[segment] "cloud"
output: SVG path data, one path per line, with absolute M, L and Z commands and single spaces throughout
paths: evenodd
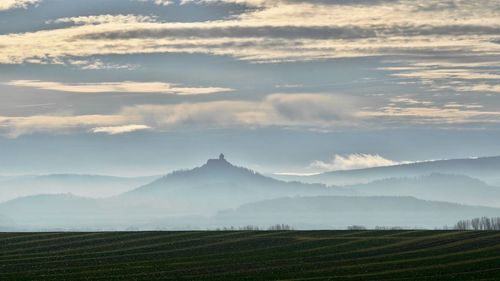
M 137 131 L 148 130 L 152 129 L 152 128 L 146 125 L 139 125 L 133 124 L 131 125 L 116 126 L 106 127 L 98 127 L 91 129 L 92 134 L 93 133 L 103 133 L 111 135 L 123 134 Z
M 399 98 L 380 108 L 373 108 L 364 106 L 365 101 L 358 98 L 342 95 L 307 93 L 288 94 L 276 93 L 257 101 L 228 100 L 157 105 L 153 104 L 144 104 L 124 107 L 111 115 L 37 115 L 21 117 L 0 116 L 0 133 L 12 137 L 35 133 L 52 133 L 93 132 L 97 128 L 104 133 L 119 132 L 123 130 L 143 128 L 129 126 L 146 126 L 155 131 L 167 131 L 186 128 L 194 128 L 202 130 L 228 128 L 270 128 L 275 127 L 329 132 L 334 131 L 367 128 L 371 129 L 413 125 L 445 127 L 467 124 L 500 124 L 500 111 L 483 109 L 482 105 L 474 103 L 468 104 L 448 102 L 443 104 L 429 103 L 407 98 Z M 353 162 L 363 157 L 343 157 Z
M 365 124 L 371 124 L 377 127 L 396 127 L 412 125 L 432 126 L 442 128 L 457 127 L 468 124 L 479 125 L 491 125 L 500 124 L 500 111 L 494 106 L 483 105 L 474 100 L 463 99 L 463 102 L 458 102 L 456 96 L 442 98 L 442 96 L 433 101 L 420 100 L 415 98 L 410 95 L 398 96 L 389 99 L 388 103 L 377 108 L 367 107 L 360 110 L 355 113 L 358 118 L 364 120 Z
M 329 162 L 325 162 L 317 160 L 310 164 L 310 168 L 315 169 L 322 171 L 329 171 L 348 170 L 368 168 L 376 167 L 389 166 L 401 164 L 403 163 L 387 159 L 377 154 L 367 154 L 357 153 L 359 154 L 339 155 L 335 155 Z
M 485 72 L 480 72 L 467 69 L 423 69 L 418 71 L 406 72 L 395 74 L 392 76 L 409 78 L 430 79 L 445 79 L 468 80 L 500 80 L 500 74 L 491 73 Z
M 138 65 L 126 64 L 120 64 L 108 63 L 101 61 L 103 60 L 95 59 L 88 59 L 90 60 L 82 59 L 69 59 L 66 63 L 66 64 L 78 67 L 79 68 L 85 70 L 107 70 L 111 69 L 118 70 L 133 70 L 139 67 Z
M 449 58 L 446 60 L 430 60 L 408 62 L 408 66 L 385 67 L 380 69 L 394 72 L 389 75 L 404 79 L 401 83 L 406 83 L 410 80 L 414 80 L 415 82 L 432 91 L 439 92 L 445 91 L 462 92 L 489 93 L 500 93 L 500 87 L 498 87 L 498 81 L 500 81 L 500 75 L 498 72 L 500 63 L 499 58 L 495 56 L 479 58 L 477 62 L 468 58 L 463 59 L 459 57 L 455 58 Z
M 121 114 L 125 116 L 131 117 L 139 123 L 147 124 L 153 127 L 161 129 L 169 129 L 180 128 L 188 126 L 191 127 L 208 129 L 213 128 L 231 128 L 253 126 L 255 119 L 247 118 L 246 114 L 252 113 L 256 110 L 257 104 L 253 102 L 237 101 L 216 101 L 214 102 L 190 103 L 186 103 L 171 105 L 141 105 L 124 108 Z
M 457 108 L 474 109 L 479 109 L 484 107 L 483 105 L 473 104 L 460 104 L 456 102 L 449 102 L 444 105 L 445 108 Z
M 430 105 L 434 103 L 430 101 L 420 101 L 412 98 L 400 96 L 390 99 L 391 104 L 392 103 L 399 103 L 409 105 Z
M 382 128 L 412 125 L 446 127 L 467 124 L 500 124 L 500 111 L 483 109 L 483 105 L 475 103 L 468 104 L 453 102 L 439 104 L 416 100 L 409 97 L 396 97 L 388 104 L 379 108 L 366 107 L 363 99 L 342 95 L 307 93 L 288 94 L 276 93 L 257 101 L 228 100 L 157 105 L 153 104 L 144 104 L 124 107 L 111 115 L 37 115 L 21 117 L 0 116 L 0 133 L 12 137 L 16 137 L 23 134 L 42 133 L 100 132 L 109 134 L 147 128 L 157 131 L 166 131 L 185 128 L 208 129 L 235 128 L 257 128 L 274 127 L 323 131 L 332 131 L 361 128 Z M 99 88 L 84 88 L 77 91 L 91 92 L 103 90 Z M 353 162 L 363 157 L 343 157 Z M 338 162 L 344 158 L 338 158 Z
M 101 93 L 157 93 L 177 95 L 202 95 L 219 93 L 224 92 L 231 91 L 233 89 L 216 87 L 182 87 L 174 84 L 159 82 L 136 82 L 130 81 L 98 83 L 69 83 L 53 82 L 34 80 L 15 80 L 5 83 L 5 85 L 20 87 L 27 87 L 45 90 L 49 90 L 66 92 L 92 94 Z
M 77 132 L 83 128 L 102 126 L 110 126 L 119 125 L 124 123 L 128 120 L 124 116 L 114 115 L 83 115 L 79 116 L 61 115 L 34 115 L 36 116 L 16 117 L 0 116 L 0 131 L 4 133 L 7 137 L 15 138 L 21 135 L 40 133 L 53 133 L 57 134 L 66 133 Z
M 500 85 L 498 84 L 490 85 L 492 84 L 481 83 L 477 84 L 462 85 L 456 86 L 453 88 L 458 91 L 477 92 L 483 92 L 500 93 Z M 494 81 L 497 82 L 499 81 Z
M 352 110 L 356 107 L 355 103 L 356 103 L 355 99 L 342 95 L 334 95 L 294 94 L 272 94 L 265 101 L 266 106 L 271 107 L 276 115 L 289 122 L 297 122 L 301 123 L 308 122 L 323 123 L 326 125 L 334 122 L 348 119 L 352 117 Z
M 387 159 L 377 154 L 368 154 L 356 153 L 358 154 L 340 155 L 334 155 L 330 161 L 326 162 L 318 160 L 311 163 L 308 168 L 310 170 L 321 172 L 344 170 L 350 170 L 368 168 L 386 166 L 398 165 L 404 163 Z
M 351 125 L 354 117 L 350 112 L 355 107 L 356 100 L 348 98 L 344 99 L 338 96 L 319 94 L 272 94 L 260 101 L 220 101 L 197 103 L 185 103 L 173 105 L 142 105 L 124 108 L 123 114 L 127 116 L 135 116 L 141 123 L 150 124 L 154 127 L 163 128 L 169 128 L 189 125 L 190 127 L 211 128 L 267 127 L 272 126 L 314 128 L 329 130 Z
M 381 123 L 385 121 L 391 124 L 405 124 L 440 125 L 452 125 L 472 123 L 481 123 L 485 124 L 500 123 L 500 111 L 485 111 L 477 110 L 482 107 L 474 106 L 450 107 L 449 105 L 424 107 L 419 106 L 405 107 L 401 107 L 397 105 L 390 105 L 380 109 L 380 111 L 369 111 L 359 112 L 358 115 L 361 118 L 374 118 L 377 122 Z
M 41 2 L 41 0 L 1 0 L 0 3 L 0 11 L 10 10 L 11 9 L 22 8 L 26 9 L 29 5 L 35 5 Z
M 150 22 L 155 22 L 156 18 L 151 16 L 135 15 L 131 14 L 125 15 L 112 15 L 108 14 L 106 15 L 87 16 L 71 17 L 61 18 L 54 20 L 50 20 L 45 23 L 49 24 L 72 23 L 78 25 L 89 25 L 112 24 L 128 24 Z
M 41 133 L 67 133 L 83 131 L 108 133 L 126 131 L 127 129 L 152 128 L 159 131 L 189 127 L 203 129 L 276 127 L 333 130 L 344 127 L 350 127 L 355 126 L 354 121 L 355 117 L 346 112 L 346 107 L 355 106 L 351 104 L 342 104 L 340 97 L 318 94 L 273 94 L 260 101 L 218 101 L 161 105 L 143 105 L 129 106 L 112 115 L 55 115 L 51 116 L 41 115 L 17 117 L 0 116 L 0 131 L 11 137 L 16 137 L 24 134 Z M 133 127 L 129 124 L 140 124 Z
M 316 3 L 336 5 L 352 5 L 367 4 L 374 5 L 379 4 L 385 2 L 395 2 L 400 0 L 182 0 L 181 3 L 186 4 L 190 3 L 205 4 L 221 3 L 240 4 L 251 6 L 263 7 L 264 6 L 269 6 L 288 3 Z
M 301 61 L 373 56 L 427 56 L 431 54 L 443 56 L 482 56 L 500 53 L 500 46 L 497 42 L 500 30 L 498 1 L 480 0 L 475 1 L 455 0 L 448 1 L 449 5 L 442 5 L 440 1 L 431 0 L 369 1 L 355 1 L 350 4 L 346 1 L 287 1 L 234 0 L 225 2 L 252 5 L 258 9 L 245 9 L 241 14 L 218 20 L 195 22 L 159 22 L 147 16 L 121 15 L 106 15 L 57 19 L 53 22 L 71 22 L 78 26 L 61 27 L 33 32 L 0 35 L 0 63 L 17 64 L 29 61 L 56 62 L 66 57 L 83 57 L 114 54 L 195 53 L 230 57 L 253 62 L 264 62 Z M 200 1 L 205 2 L 222 2 L 218 1 Z
M 157 5 L 162 6 L 166 6 L 174 4 L 174 1 L 172 0 L 138 0 L 136 1 L 143 2 L 152 2 Z

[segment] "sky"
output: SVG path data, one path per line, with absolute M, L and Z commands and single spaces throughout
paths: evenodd
M 232 162 L 267 173 L 313 173 L 430 160 L 500 155 L 500 1 L 489 0 L 221 0 L 0 0 L 0 175 L 59 173 L 82 173 L 124 175 L 150 175 L 198 165 L 223 151 Z

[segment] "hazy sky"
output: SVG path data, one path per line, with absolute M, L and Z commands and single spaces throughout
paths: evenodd
M 187 168 L 223 151 L 236 162 L 266 172 L 315 172 L 427 160 L 500 154 L 500 2 L 496 0 L 309 0 L 0 0 L 0 174 L 47 173 L 66 172 L 133 175 L 162 173 L 175 168 Z

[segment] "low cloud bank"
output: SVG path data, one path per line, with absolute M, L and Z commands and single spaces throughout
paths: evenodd
M 397 165 L 402 164 L 407 164 L 412 162 L 404 161 L 396 161 L 385 158 L 378 154 L 374 154 L 354 153 L 356 154 L 342 155 L 336 154 L 328 161 L 315 160 L 309 165 L 308 169 L 320 172 L 361 169 L 368 168 Z

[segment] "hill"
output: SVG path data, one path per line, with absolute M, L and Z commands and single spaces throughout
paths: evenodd
M 123 280 L 216 280 L 224 281 L 253 280 L 346 280 L 441 281 L 498 280 L 500 255 L 500 234 L 491 232 L 421 231 L 300 231 L 247 232 L 214 231 L 210 232 L 119 232 L 83 233 L 0 233 L 0 261 L 1 265 L 0 280 Z
M 149 229 L 156 226 L 166 226 L 174 228 L 183 227 L 194 229 L 211 225 L 210 217 L 220 210 L 237 207 L 241 204 L 286 196 L 329 195 L 345 195 L 350 193 L 340 188 L 333 188 L 320 184 L 306 184 L 295 182 L 285 182 L 264 176 L 245 168 L 234 166 L 225 159 L 210 159 L 202 166 L 189 170 L 177 171 L 133 190 L 114 196 L 97 200 L 70 194 L 66 192 L 62 194 L 48 194 L 22 197 L 0 204 L 0 212 L 11 217 L 22 226 L 30 229 L 45 228 L 79 229 L 83 228 L 102 229 L 125 228 L 134 225 Z M 191 222 L 186 224 L 180 218 Z
M 22 226 L 28 226 L 32 228 L 60 227 L 65 224 L 69 227 L 77 228 L 80 225 L 87 225 L 92 224 L 99 225 L 98 221 L 102 219 L 109 220 L 109 216 L 104 217 L 104 204 L 98 200 L 76 196 L 69 194 L 58 194 L 56 195 L 37 195 L 17 198 L 7 202 L 0 204 L 0 213 L 6 215 Z
M 270 199 L 246 204 L 233 209 L 221 210 L 213 217 L 209 214 L 201 216 L 174 215 L 168 212 L 159 212 L 158 206 L 134 205 L 127 201 L 115 201 L 91 199 L 68 195 L 38 195 L 13 200 L 0 205 L 0 213 L 13 219 L 20 228 L 31 231 L 55 229 L 74 230 L 110 230 L 117 229 L 124 230 L 130 227 L 141 229 L 168 229 L 193 230 L 246 225 L 268 226 L 277 223 L 284 223 L 292 225 L 299 229 L 345 229 L 348 225 L 359 224 L 371 227 L 378 226 L 396 226 L 410 228 L 437 228 L 453 224 L 458 220 L 484 216 L 500 216 L 500 209 L 496 208 L 469 206 L 452 203 L 420 200 L 410 197 L 319 196 Z
M 349 185 L 369 182 L 388 178 L 417 177 L 428 175 L 435 173 L 448 174 L 463 175 L 479 179 L 493 186 L 500 186 L 500 157 L 485 157 L 483 158 L 443 160 L 423 162 L 390 166 L 369 168 L 363 169 L 328 172 L 311 176 L 279 176 L 278 178 L 285 180 L 294 180 L 312 183 L 322 183 L 330 185 Z
M 134 205 L 147 204 L 149 208 L 157 207 L 159 211 L 167 211 L 171 214 L 180 215 L 206 215 L 213 214 L 218 210 L 236 207 L 245 203 L 286 196 L 340 195 L 347 195 L 351 193 L 341 188 L 328 187 L 322 184 L 307 184 L 296 182 L 286 182 L 267 177 L 246 168 L 234 166 L 222 156 L 218 159 L 210 159 L 203 165 L 194 169 L 174 172 L 153 182 L 114 198 L 119 201 L 127 201 Z
M 56 175 L 29 176 L 17 177 L 12 178 L 8 177 L 0 181 L 0 202 L 4 202 L 19 197 L 41 194 L 52 194 L 71 193 L 80 196 L 98 198 L 103 198 L 119 194 L 125 192 L 152 181 L 158 177 L 138 177 L 134 178 L 120 177 L 89 175 L 61 174 Z
M 0 204 L 0 213 L 11 218 L 21 227 L 32 230 L 43 229 L 125 229 L 132 226 L 141 229 L 167 228 L 172 229 L 203 229 L 231 225 L 288 223 L 304 229 L 341 228 L 351 224 L 379 225 L 434 228 L 453 223 L 457 220 L 483 216 L 500 216 L 499 209 L 438 202 L 435 199 L 446 201 L 455 200 L 464 203 L 493 202 L 498 199 L 496 190 L 477 180 L 462 176 L 436 175 L 413 179 L 391 179 L 364 185 L 340 187 L 328 187 L 322 184 L 307 184 L 296 182 L 286 182 L 267 177 L 248 169 L 232 165 L 222 156 L 218 159 L 210 159 L 203 165 L 193 169 L 174 172 L 133 190 L 109 198 L 95 199 L 67 194 L 38 195 L 19 198 Z M 435 201 L 426 201 L 401 195 L 417 196 Z M 373 196 L 381 194 L 392 195 L 383 197 Z M 485 196 L 473 196 L 476 192 Z
M 216 218 L 219 224 L 232 225 L 255 225 L 262 226 L 279 222 L 295 226 L 301 229 L 343 229 L 350 225 L 363 225 L 368 227 L 383 226 L 395 226 L 409 228 L 434 228 L 452 224 L 462 218 L 470 218 L 484 216 L 500 216 L 500 209 L 474 206 L 469 206 L 452 203 L 420 200 L 412 197 L 364 197 L 320 196 L 313 197 L 281 198 L 246 204 L 235 209 L 219 212 Z
M 0 231 L 4 231 L 7 230 L 14 225 L 14 222 L 9 218 L 8 217 L 1 214 L 0 215 Z
M 467 176 L 457 175 L 435 174 L 413 178 L 393 178 L 380 180 L 364 184 L 346 186 L 346 188 L 361 196 L 412 196 L 420 199 L 452 202 L 471 205 L 478 205 L 496 207 L 500 207 L 500 187 L 492 187 L 481 181 Z

